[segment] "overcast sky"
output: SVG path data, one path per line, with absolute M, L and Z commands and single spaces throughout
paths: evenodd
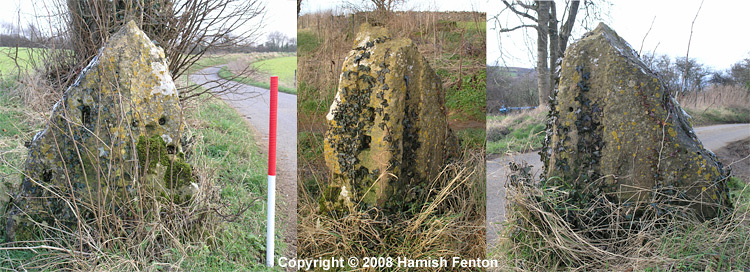
M 267 34 L 275 31 L 279 31 L 289 37 L 296 37 L 296 2 L 293 0 L 261 0 L 266 6 L 267 13 L 264 22 L 263 36 L 258 38 L 258 42 L 264 42 Z M 36 20 L 47 20 L 41 16 L 49 14 L 52 10 L 48 11 L 47 4 L 56 2 L 48 0 L 40 1 L 18 0 L 2 0 L 4 5 L 0 9 L 0 22 L 10 22 L 17 24 L 20 15 L 21 25 L 26 25 L 30 22 Z
M 687 51 L 691 25 L 702 0 L 665 0 L 661 1 L 645 0 L 622 0 L 613 2 L 609 10 L 609 17 L 604 21 L 637 50 L 643 45 L 643 51 L 652 51 L 656 48 L 657 54 L 667 54 L 673 57 L 684 57 Z M 705 0 L 694 26 L 689 55 L 714 69 L 723 70 L 740 60 L 748 57 L 750 50 L 750 38 L 748 38 L 748 17 L 747 13 L 750 9 L 750 1 L 736 0 Z M 494 23 L 490 18 L 498 13 L 504 5 L 498 0 L 482 0 L 487 8 L 488 26 L 488 64 L 495 64 L 499 59 L 500 65 L 504 65 L 530 68 L 534 66 L 533 56 L 527 51 L 529 47 L 535 50 L 536 32 L 530 31 L 533 36 L 531 40 L 525 38 L 520 32 L 511 36 L 506 35 L 500 36 L 500 42 L 496 32 L 492 30 Z M 653 19 L 653 27 L 643 43 L 643 39 L 651 25 Z M 584 32 L 580 31 L 571 38 L 577 39 Z M 508 17 L 502 17 L 503 22 L 512 22 Z M 499 47 L 500 43 L 503 47 L 502 59 Z M 559 9 L 565 4 L 557 4 Z

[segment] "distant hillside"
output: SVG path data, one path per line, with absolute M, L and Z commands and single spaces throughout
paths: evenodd
M 487 72 L 488 74 L 495 73 L 502 73 L 507 75 L 511 77 L 517 77 L 525 75 L 527 75 L 530 73 L 534 73 L 534 77 L 536 74 L 536 72 L 534 68 L 511 67 L 497 66 L 487 66 Z
M 536 79 L 537 74 L 534 68 L 511 67 L 493 66 L 487 66 L 487 110 L 488 114 L 497 114 L 499 109 L 504 106 L 509 107 L 535 106 L 538 104 L 537 85 Z

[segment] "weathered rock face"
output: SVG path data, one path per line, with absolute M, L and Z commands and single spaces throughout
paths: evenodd
M 545 164 L 545 174 L 554 183 L 568 189 L 572 197 L 583 202 L 591 200 L 598 195 L 604 194 L 628 206 L 660 211 L 661 204 L 678 205 L 689 205 L 699 218 L 711 218 L 717 216 L 722 207 L 730 206 L 724 172 L 721 164 L 711 151 L 704 149 L 694 132 L 688 116 L 671 96 L 660 79 L 642 63 L 633 49 L 607 25 L 600 24 L 597 28 L 569 47 L 563 59 L 559 85 L 550 115 L 551 119 L 544 150 L 540 153 Z
M 113 36 L 84 70 L 73 85 L 69 87 L 53 109 L 50 121 L 45 129 L 33 137 L 24 171 L 25 176 L 8 215 L 7 236 L 21 240 L 32 238 L 34 221 L 52 226 L 59 223 L 72 227 L 76 225 L 77 218 L 87 221 L 99 216 L 92 211 L 91 206 L 100 206 L 96 212 L 111 211 L 122 218 L 136 212 L 132 207 L 148 207 L 142 194 L 146 192 L 168 201 L 182 202 L 188 200 L 195 185 L 190 166 L 185 163 L 178 143 L 183 125 L 177 91 L 168 69 L 163 50 L 153 44 L 147 36 L 131 21 Z
M 450 158 L 457 153 L 457 140 L 448 127 L 444 100 L 445 95 L 439 78 L 409 39 L 393 39 L 386 29 L 363 24 L 351 50 L 344 63 L 335 100 L 327 116 L 329 128 L 325 137 L 324 150 L 326 162 L 333 174 L 333 179 L 320 201 L 321 212 L 352 210 L 357 203 L 364 206 L 398 207 L 413 200 L 430 180 L 436 176 Z

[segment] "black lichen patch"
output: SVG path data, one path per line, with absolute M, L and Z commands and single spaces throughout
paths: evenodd
M 346 208 L 341 198 L 350 198 L 361 210 L 373 206 L 385 212 L 400 212 L 411 209 L 410 205 L 425 191 L 424 181 L 440 170 L 432 169 L 444 166 L 448 146 L 442 142 L 449 133 L 445 116 L 444 95 L 440 88 L 440 80 L 411 42 L 405 39 L 387 43 L 391 40 L 385 29 L 375 29 L 360 37 L 367 37 L 367 41 L 358 41 L 344 65 L 337 95 L 339 99 L 331 111 L 325 146 L 326 162 L 334 172 L 329 189 L 346 186 L 346 194 L 332 191 L 325 192 L 320 200 L 320 212 L 330 214 L 346 212 L 353 204 L 346 201 Z M 436 120 L 429 124 L 422 120 Z

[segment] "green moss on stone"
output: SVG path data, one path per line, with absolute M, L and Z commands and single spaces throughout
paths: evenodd
M 147 138 L 144 136 L 140 136 L 136 145 L 139 163 L 143 168 L 145 165 L 147 174 L 157 174 L 156 168 L 157 164 L 166 167 L 166 171 L 164 171 L 163 180 L 165 188 L 172 190 L 178 190 L 185 186 L 187 186 L 196 181 L 192 174 L 192 167 L 184 161 L 184 156 L 180 151 L 175 154 L 170 154 L 170 148 L 164 140 L 158 136 L 154 136 Z M 179 194 L 174 194 L 174 201 L 178 203 L 189 200 L 179 196 Z

